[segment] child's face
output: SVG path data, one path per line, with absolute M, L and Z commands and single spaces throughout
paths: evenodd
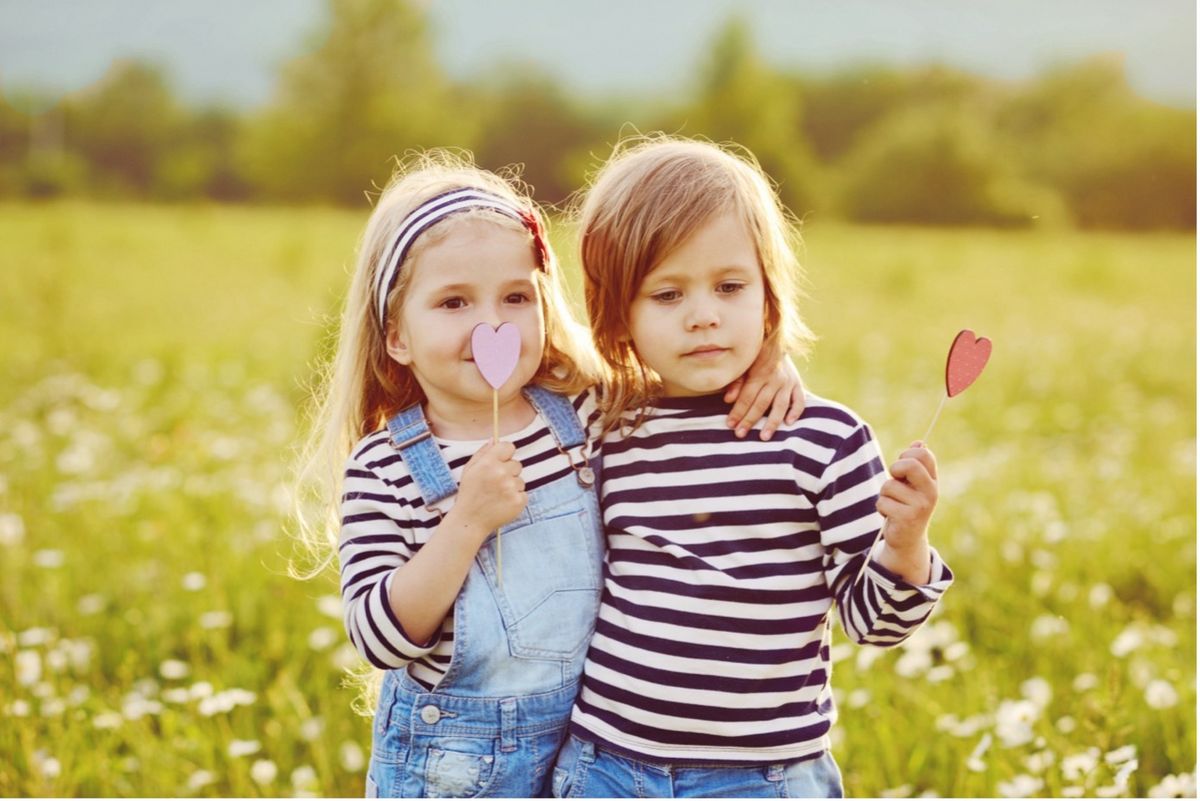
M 752 238 L 741 218 L 731 211 L 714 216 L 652 270 L 643 281 L 631 306 L 631 334 L 639 356 L 662 377 L 667 397 L 695 396 L 717 392 L 746 371 L 757 356 L 763 343 L 765 320 L 765 281 Z
M 539 269 L 527 235 L 490 221 L 474 218 L 452 223 L 455 227 L 417 257 L 395 329 L 388 337 L 388 351 L 392 358 L 411 369 L 430 402 L 445 413 L 492 402 L 492 391 L 472 360 L 471 333 L 481 321 L 495 327 L 504 322 L 515 323 L 521 334 L 521 354 L 516 368 L 500 391 L 501 401 L 514 397 L 534 376 L 542 359 L 545 329 L 536 275 Z

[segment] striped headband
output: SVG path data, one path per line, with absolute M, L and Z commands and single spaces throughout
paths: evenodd
M 459 188 L 437 195 L 424 203 L 406 217 L 394 235 L 388 247 L 384 249 L 385 256 L 376 279 L 375 292 L 378 319 L 381 330 L 386 330 L 386 314 L 387 298 L 394 284 L 398 270 L 418 237 L 436 223 L 456 213 L 477 209 L 489 209 L 518 221 L 528 229 L 533 236 L 542 269 L 547 264 L 549 254 L 536 215 L 520 208 L 505 198 L 487 191 L 473 188 Z

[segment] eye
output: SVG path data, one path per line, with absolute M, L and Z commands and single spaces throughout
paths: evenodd
M 506 296 L 505 301 L 507 303 L 517 305 L 528 303 L 531 299 L 527 293 L 519 292 L 515 292 Z
M 746 284 L 734 281 L 725 281 L 717 285 L 717 292 L 720 294 L 734 294 L 744 289 Z
M 660 303 L 670 303 L 680 299 L 681 294 L 678 290 L 671 289 L 651 294 L 650 297 L 653 301 Z
M 466 303 L 464 298 L 455 296 L 445 299 L 438 304 L 438 308 L 443 308 L 449 310 L 457 310 L 465 307 Z

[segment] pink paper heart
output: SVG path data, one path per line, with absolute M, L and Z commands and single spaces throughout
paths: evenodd
M 509 379 L 516 367 L 519 359 L 521 346 L 520 332 L 516 325 L 507 322 L 494 329 L 487 323 L 480 323 L 473 330 L 471 339 L 472 345 L 472 355 L 477 367 L 489 385 L 498 390 Z
M 992 344 L 988 338 L 984 337 L 977 338 L 972 330 L 961 330 L 953 342 L 946 363 L 946 393 L 951 398 L 962 392 L 972 384 L 982 372 L 991 354 Z

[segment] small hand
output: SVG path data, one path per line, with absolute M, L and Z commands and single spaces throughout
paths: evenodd
M 527 501 L 524 482 L 521 476 L 522 464 L 514 458 L 515 446 L 506 440 L 487 444 L 472 457 L 464 469 L 454 510 L 479 526 L 483 535 L 498 529 L 516 518 L 525 508 Z
M 726 402 L 735 402 L 727 419 L 727 426 L 737 428 L 735 435 L 742 439 L 762 417 L 769 407 L 770 411 L 760 435 L 760 440 L 769 441 L 782 422 L 793 423 L 798 420 L 805 408 L 805 397 L 803 385 L 794 363 L 787 357 L 775 358 L 773 348 L 764 348 L 747 372 L 731 384 L 724 397 Z
M 913 443 L 889 468 L 890 478 L 883 484 L 876 508 L 888 521 L 884 535 L 888 546 L 900 553 L 910 552 L 927 544 L 927 528 L 938 499 L 937 468 L 935 455 L 919 441 Z

